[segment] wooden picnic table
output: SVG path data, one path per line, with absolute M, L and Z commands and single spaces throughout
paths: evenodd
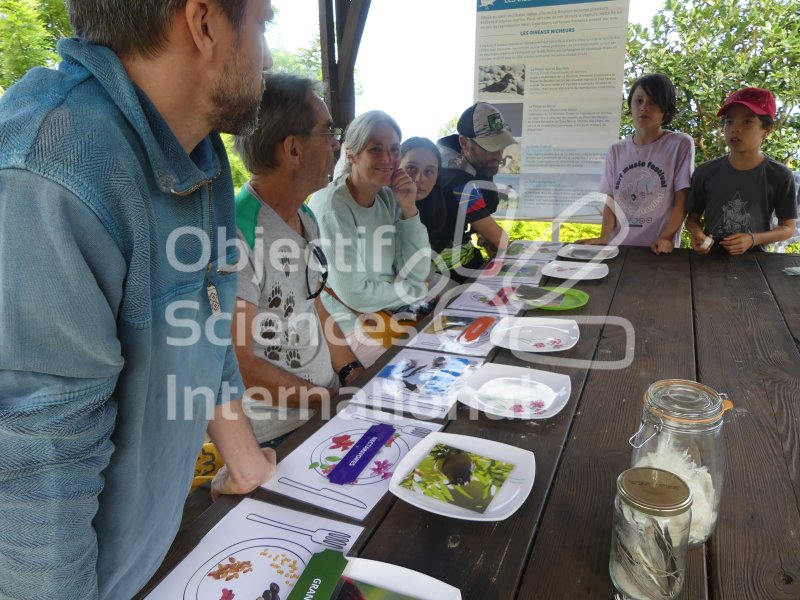
M 674 378 L 694 379 L 730 396 L 735 408 L 726 414 L 727 468 L 717 527 L 707 545 L 690 550 L 683 599 L 800 599 L 800 279 L 781 272 L 785 266 L 800 267 L 800 256 L 767 254 L 698 256 L 684 249 L 659 257 L 642 248 L 622 247 L 619 256 L 608 261 L 610 274 L 601 280 L 577 282 L 576 287 L 590 294 L 587 306 L 563 313 L 529 312 L 536 316 L 574 315 L 624 318 L 632 326 L 633 339 L 620 322 L 581 324 L 578 344 L 557 356 L 593 361 L 591 368 L 528 363 L 501 349 L 488 356 L 491 362 L 522 365 L 569 374 L 573 390 L 567 406 L 554 418 L 543 421 L 469 419 L 469 410 L 460 406 L 456 419 L 446 422 L 445 432 L 477 436 L 531 450 L 536 456 L 536 478 L 530 497 L 514 515 L 501 522 L 471 522 L 430 514 L 387 495 L 361 524 L 366 528 L 354 547 L 356 555 L 412 568 L 460 588 L 464 599 L 551 599 L 612 598 L 613 590 L 608 571 L 613 499 L 617 474 L 629 467 L 631 451 L 628 441 L 641 420 L 643 394 L 652 381 Z M 225 497 L 180 532 L 162 566 L 140 597 L 155 586 L 240 499 Z M 261 489 L 251 495 L 256 499 L 338 519 L 348 519 Z M 302 428 L 279 448 L 279 458 L 296 448 L 320 423 L 317 418 Z M 627 368 L 603 369 L 604 363 L 623 360 L 632 350 L 633 359 Z

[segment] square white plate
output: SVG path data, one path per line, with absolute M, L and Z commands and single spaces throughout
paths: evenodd
M 564 279 L 572 279 L 576 280 L 583 279 L 600 279 L 604 277 L 608 274 L 609 270 L 607 265 L 600 263 L 561 261 L 552 261 L 545 266 L 542 270 L 542 274 L 549 277 Z
M 474 521 L 498 521 L 508 518 L 523 504 L 532 489 L 535 476 L 535 458 L 532 452 L 505 444 L 476 437 L 436 432 L 429 435 L 413 448 L 397 466 L 390 482 L 390 491 L 399 498 L 417 507 L 439 515 Z M 414 491 L 401 487 L 400 483 L 411 473 L 435 445 L 440 443 L 445 444 L 453 448 L 514 464 L 514 467 L 484 513 L 475 512 L 466 508 L 443 502 Z
M 461 600 L 462 596 L 458 589 L 439 580 L 419 572 L 396 565 L 362 558 L 354 558 L 348 557 L 348 564 L 342 575 L 357 581 L 376 586 L 395 593 L 401 594 L 422 600 Z
M 568 375 L 517 366 L 488 363 L 481 367 L 466 380 L 457 397 L 459 402 L 477 410 L 501 417 L 523 419 L 546 419 L 552 417 L 562 410 L 569 400 L 571 392 L 571 381 Z
M 579 339 L 579 327 L 575 320 L 567 319 L 530 317 L 503 317 L 491 331 L 490 340 L 492 344 L 517 351 L 541 353 L 561 351 L 573 348 Z
M 618 246 L 606 246 L 583 244 L 568 244 L 561 248 L 557 254 L 560 257 L 581 260 L 606 260 L 616 257 L 619 253 Z

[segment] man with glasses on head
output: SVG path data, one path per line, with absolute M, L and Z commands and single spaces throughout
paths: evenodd
M 329 112 L 320 95 L 320 83 L 290 74 L 266 74 L 258 127 L 252 135 L 236 137 L 234 148 L 253 175 L 237 196 L 237 224 L 241 250 L 237 310 L 232 332 L 248 397 L 246 404 L 258 442 L 276 444 L 289 432 L 301 425 L 310 412 L 334 398 L 340 385 L 347 385 L 363 370 L 319 298 L 327 279 L 327 260 L 318 243 L 319 231 L 314 215 L 303 202 L 312 193 L 326 186 L 335 152 L 339 150 L 342 130 L 334 127 Z
M 420 211 L 421 219 L 428 229 L 431 246 L 446 266 L 455 272 L 450 275 L 459 282 L 470 273 L 462 269 L 478 269 L 484 261 L 481 254 L 471 241 L 472 234 L 477 232 L 479 244 L 492 256 L 507 246 L 508 237 L 491 215 L 497 210 L 499 196 L 492 182 L 499 169 L 505 148 L 516 143 L 509 126 L 498 109 L 491 104 L 479 102 L 464 111 L 457 123 L 457 133 L 439 139 L 437 144 L 442 156 L 442 168 L 439 173 L 438 183 L 442 191 L 445 209 L 445 219 L 433 223 L 429 213 L 434 208 L 421 203 Z

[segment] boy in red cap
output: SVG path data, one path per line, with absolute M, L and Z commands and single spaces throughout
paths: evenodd
M 797 213 L 797 200 L 793 175 L 787 167 L 762 153 L 761 144 L 771 132 L 776 114 L 775 98 L 768 90 L 750 87 L 738 90 L 727 97 L 718 114 L 723 120 L 723 132 L 729 154 L 701 164 L 694 173 L 687 203 L 688 216 L 685 225 L 691 236 L 692 247 L 699 254 L 707 254 L 715 242 L 731 255 L 742 254 L 753 249 L 760 250 L 760 245 L 789 239 L 795 232 Z M 774 213 L 779 223 L 772 229 L 771 222 Z

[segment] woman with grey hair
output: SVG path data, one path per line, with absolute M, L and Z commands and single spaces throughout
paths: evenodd
M 354 353 L 365 366 L 371 365 L 384 350 L 383 345 L 365 333 L 365 316 L 379 311 L 396 309 L 421 299 L 426 295 L 430 261 L 430 250 L 426 229 L 420 220 L 416 205 L 416 184 L 406 172 L 399 168 L 401 131 L 395 120 L 383 111 L 369 111 L 357 117 L 347 128 L 340 157 L 334 172 L 334 180 L 324 189 L 313 194 L 309 203 L 319 222 L 321 237 L 327 255 L 333 257 L 329 269 L 328 286 L 322 296 L 325 307 L 338 323 Z

